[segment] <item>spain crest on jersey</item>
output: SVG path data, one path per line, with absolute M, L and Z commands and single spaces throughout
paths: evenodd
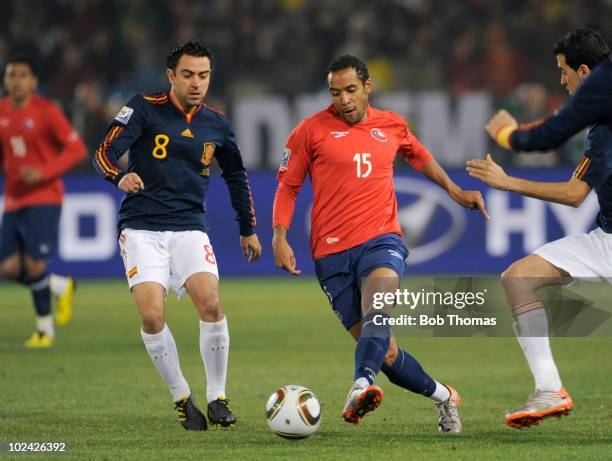
M 202 163 L 205 167 L 209 167 L 211 163 L 215 150 L 216 146 L 214 143 L 210 142 L 205 142 L 204 145 L 202 157 L 201 161 Z
M 203 167 L 199 174 L 202 176 L 210 176 L 209 168 L 215 151 L 216 145 L 211 142 L 205 142 L 204 144 L 202 156 L 201 161 Z

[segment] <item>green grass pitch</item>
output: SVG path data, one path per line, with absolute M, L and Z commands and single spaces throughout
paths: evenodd
M 75 300 L 76 308 L 73 322 L 57 331 L 57 345 L 49 350 L 25 350 L 23 342 L 33 330 L 33 312 L 28 291 L 18 286 L 0 283 L 0 441 L 66 441 L 70 450 L 67 455 L 20 455 L 18 459 L 163 460 L 259 460 L 280 459 L 354 460 L 446 459 L 455 460 L 528 459 L 609 459 L 612 455 L 612 410 L 611 406 L 612 338 L 556 338 L 551 341 L 565 383 L 577 405 L 571 416 L 522 431 L 506 427 L 502 420 L 506 410 L 522 403 L 532 389 L 532 381 L 515 338 L 400 338 L 400 344 L 413 353 L 430 374 L 457 387 L 463 398 L 464 433 L 456 435 L 438 434 L 436 409 L 427 398 L 408 393 L 390 384 L 382 374 L 378 381 L 386 393 L 382 406 L 355 428 L 341 421 L 340 413 L 353 373 L 353 343 L 330 310 L 326 300 L 313 278 L 283 279 L 222 280 L 222 300 L 230 325 L 231 345 L 228 396 L 240 420 L 237 429 L 196 433 L 184 431 L 178 424 L 170 395 L 147 355 L 140 338 L 138 317 L 124 281 L 81 282 Z M 322 425 L 315 435 L 299 442 L 281 439 L 268 430 L 263 411 L 268 396 L 281 385 L 294 383 L 312 388 L 322 403 Z M 204 374 L 198 348 L 197 316 L 189 300 L 169 296 L 167 319 L 178 345 L 182 368 L 199 403 L 204 401 Z

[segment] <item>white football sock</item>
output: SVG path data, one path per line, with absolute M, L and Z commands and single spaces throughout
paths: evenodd
M 364 377 L 360 377 L 354 382 L 354 386 L 357 387 L 363 388 L 364 389 L 368 387 L 370 385 L 368 380 Z
M 200 352 L 204 363 L 207 382 L 207 401 L 210 402 L 222 396 L 225 396 L 225 389 L 229 350 L 229 333 L 225 316 L 222 321 L 210 323 L 200 320 Z
M 175 402 L 186 396 L 190 395 L 190 388 L 181 371 L 176 345 L 173 337 L 167 325 L 164 325 L 164 327 L 159 333 L 153 334 L 148 334 L 141 330 L 141 335 L 146 348 L 154 364 L 171 391 L 173 398 Z
M 49 274 L 49 283 L 51 292 L 53 296 L 60 296 L 64 293 L 67 288 L 68 277 L 61 276 L 53 273 Z
M 53 318 L 51 314 L 46 316 L 36 316 L 36 327 L 37 331 L 42 332 L 46 334 L 51 337 L 54 337 L 54 327 Z
M 548 336 L 548 323 L 545 310 L 541 307 L 521 314 L 515 317 L 514 325 L 517 333 L 517 338 L 522 348 L 534 378 L 536 390 L 541 390 L 557 392 L 562 388 L 561 380 L 550 348 L 550 344 Z
M 444 385 L 435 380 L 436 387 L 433 394 L 429 397 L 437 403 L 441 403 L 445 402 L 449 399 L 451 394 L 448 388 Z

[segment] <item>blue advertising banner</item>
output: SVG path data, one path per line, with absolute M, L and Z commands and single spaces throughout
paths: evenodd
M 571 234 L 586 232 L 593 228 L 598 208 L 594 193 L 578 209 L 544 202 L 493 189 L 471 178 L 462 170 L 450 171 L 450 177 L 463 188 L 482 190 L 491 219 L 487 221 L 477 212 L 463 209 L 453 202 L 441 189 L 418 174 L 401 169 L 396 176 L 395 185 L 398 201 L 398 215 L 410 253 L 408 261 L 413 274 L 474 274 L 499 273 L 514 261 L 528 254 L 546 242 Z M 123 264 L 118 253 L 116 224 L 118 208 L 123 194 L 116 188 L 93 176 L 69 176 L 65 181 L 67 191 L 62 214 L 58 254 L 52 264 L 56 272 L 74 274 L 79 277 L 106 277 L 123 276 Z M 276 186 L 275 172 L 250 172 L 258 223 L 257 232 L 264 248 L 263 258 L 249 265 L 240 252 L 238 227 L 225 184 L 219 175 L 212 176 L 206 205 L 209 215 L 210 235 L 222 276 L 237 276 L 280 275 L 284 273 L 274 267 L 271 245 L 271 219 L 273 198 Z M 308 180 L 298 197 L 289 238 L 302 273 L 312 274 L 314 269 L 308 244 L 309 221 L 312 193 Z M 509 171 L 513 175 L 539 181 L 567 181 L 572 173 L 567 170 L 548 169 Z

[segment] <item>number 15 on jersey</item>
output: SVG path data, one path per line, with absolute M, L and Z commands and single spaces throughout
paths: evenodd
M 366 178 L 371 174 L 372 170 L 372 164 L 370 158 L 372 153 L 356 153 L 352 160 L 356 162 L 356 174 L 357 178 Z

